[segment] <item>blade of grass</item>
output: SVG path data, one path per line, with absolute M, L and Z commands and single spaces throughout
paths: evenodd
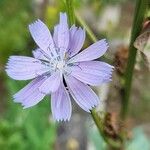
M 66 7 L 67 13 L 69 20 L 70 25 L 71 25 L 75 24 L 75 20 L 74 9 L 74 0 L 66 0 Z

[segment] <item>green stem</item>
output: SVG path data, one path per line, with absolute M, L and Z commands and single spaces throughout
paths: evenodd
M 107 137 L 104 132 L 104 127 L 103 122 L 98 114 L 94 108 L 92 111 L 91 109 L 91 115 L 97 127 L 100 134 L 103 138 L 104 140 L 109 146 L 110 147 L 114 149 L 120 149 L 121 145 L 122 144 L 118 141 L 115 141 Z
M 128 110 L 129 105 L 129 101 L 131 90 L 131 86 L 133 75 L 134 68 L 136 60 L 136 56 L 137 50 L 134 46 L 133 44 L 137 37 L 140 33 L 142 28 L 142 25 L 144 18 L 145 13 L 148 6 L 148 0 L 137 0 L 136 5 L 134 18 L 132 30 L 131 35 L 131 39 L 129 47 L 129 55 L 127 63 L 127 66 L 124 78 L 125 82 L 123 89 L 123 93 L 122 104 L 121 116 L 123 120 L 126 118 Z
M 97 42 L 98 41 L 97 37 L 95 35 L 88 25 L 86 23 L 76 11 L 75 15 L 76 19 L 81 26 L 85 29 L 88 35 L 88 37 L 92 40 L 90 41 Z M 108 62 L 110 62 L 112 61 L 108 58 L 106 57 L 108 56 L 104 55 L 101 57 L 101 60 L 104 60 Z
M 84 27 L 90 39 L 94 42 L 98 41 L 98 40 L 91 29 L 90 28 L 81 17 L 78 13 L 75 13 L 75 16 L 77 20 L 81 25 L 82 26 Z
M 69 20 L 70 25 L 76 24 L 75 23 L 74 7 L 73 6 L 74 0 L 66 0 L 66 7 L 67 13 Z
M 107 142 L 107 138 L 106 140 L 104 133 L 103 135 L 103 126 L 102 122 L 100 118 L 96 112 L 96 111 L 94 108 L 92 111 L 91 109 L 91 114 L 94 121 L 100 133 Z
M 91 115 L 100 133 L 106 142 L 107 143 L 112 145 L 105 135 L 103 131 L 103 124 L 100 118 L 96 112 L 94 108 L 92 111 L 91 109 Z M 74 17 L 74 11 L 73 4 L 72 0 L 66 0 L 66 5 L 68 17 L 69 17 L 69 21 L 70 25 L 71 25 L 75 24 L 75 20 L 73 19 Z M 82 19 L 78 16 L 78 18 L 77 16 L 79 22 L 81 23 L 84 28 L 86 28 L 87 33 L 88 33 L 93 41 L 94 42 L 98 41 L 97 40 L 95 36 L 88 26 L 86 25 Z M 69 9 L 72 8 L 71 10 Z
M 91 115 L 99 131 L 101 136 L 103 137 L 105 141 L 109 146 L 117 149 L 120 148 L 120 143 L 114 141 L 106 136 L 105 135 L 104 131 L 103 130 L 103 126 L 104 126 L 102 121 L 100 117 L 96 111 L 95 110 L 94 108 L 92 111 L 91 109 Z M 71 25 L 75 24 L 74 15 L 74 11 L 73 4 L 72 0 L 66 0 L 66 6 L 69 19 L 70 25 Z M 94 43 L 95 41 L 96 43 L 97 39 L 94 34 L 82 19 L 79 15 L 76 14 L 76 17 L 81 25 L 85 28 L 89 36 Z

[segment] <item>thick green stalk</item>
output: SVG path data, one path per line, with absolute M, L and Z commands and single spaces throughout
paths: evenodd
M 123 89 L 122 106 L 121 112 L 121 116 L 123 120 L 126 118 L 128 110 L 129 105 L 129 101 L 131 90 L 131 85 L 133 77 L 134 68 L 136 60 L 136 56 L 137 50 L 134 46 L 133 44 L 135 40 L 140 33 L 142 28 L 142 24 L 144 19 L 144 16 L 146 12 L 146 10 L 148 6 L 148 1 L 150 0 L 137 0 L 136 4 L 135 13 L 134 17 L 132 30 L 131 35 L 131 39 L 129 47 L 129 54 L 127 64 L 127 66 L 124 78 L 125 81 Z
M 73 6 L 74 0 L 66 0 L 66 7 L 67 13 L 69 20 L 70 25 L 76 24 L 75 23 L 74 7 Z

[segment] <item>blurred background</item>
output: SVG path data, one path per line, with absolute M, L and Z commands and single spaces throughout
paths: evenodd
M 28 83 L 24 81 L 16 81 L 9 78 L 5 72 L 5 65 L 9 56 L 12 55 L 21 55 L 32 56 L 32 50 L 36 48 L 36 45 L 32 39 L 28 30 L 28 25 L 36 19 L 40 18 L 47 24 L 51 31 L 53 31 L 53 26 L 57 23 L 60 10 L 61 11 L 65 11 L 65 7 L 64 0 L 0 0 L 0 150 L 26 150 L 30 149 L 35 150 L 103 150 L 107 149 L 107 145 L 99 134 L 94 124 L 90 115 L 84 112 L 75 104 L 73 104 L 73 114 L 70 122 L 56 123 L 51 116 L 50 103 L 50 96 L 48 96 L 36 106 L 25 110 L 22 109 L 21 105 L 14 103 L 12 96 L 20 89 Z M 101 95 L 102 105 L 97 109 L 101 113 L 106 111 L 111 112 L 115 117 L 119 113 L 121 100 L 121 89 L 122 77 L 125 68 L 128 55 L 128 47 L 134 12 L 135 4 L 135 0 L 75 0 L 75 11 L 79 16 L 76 21 L 79 26 L 80 23 L 79 18 L 83 19 L 93 32 L 98 39 L 105 37 L 109 42 L 109 50 L 106 56 L 108 62 L 115 66 L 115 70 L 113 74 L 113 80 L 110 84 L 104 85 L 94 89 L 100 97 Z M 127 124 L 124 125 L 127 130 L 129 137 L 129 141 L 126 147 L 127 150 L 150 150 L 150 79 L 149 66 L 144 61 L 140 55 L 138 55 L 134 73 L 129 114 Z M 84 47 L 89 46 L 93 41 L 87 36 Z M 149 45 L 147 49 L 150 50 L 150 46 Z

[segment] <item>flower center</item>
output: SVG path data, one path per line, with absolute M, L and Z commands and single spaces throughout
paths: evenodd
M 60 55 L 58 50 L 57 49 L 55 55 L 53 52 L 52 55 L 53 53 L 52 58 L 50 62 L 50 66 L 53 71 L 57 71 L 58 70 L 63 73 L 65 73 L 66 65 L 66 60 L 67 62 L 66 58 L 66 54 L 64 57 L 60 57 L 62 56 Z
M 65 62 L 63 61 L 58 61 L 56 67 L 56 69 L 60 69 L 58 70 L 63 71 L 65 64 Z
M 66 64 L 66 61 L 60 58 L 58 60 L 57 58 L 55 59 L 54 60 L 50 62 L 50 66 L 53 71 L 57 71 L 58 70 L 63 73 L 64 73 L 65 68 Z

